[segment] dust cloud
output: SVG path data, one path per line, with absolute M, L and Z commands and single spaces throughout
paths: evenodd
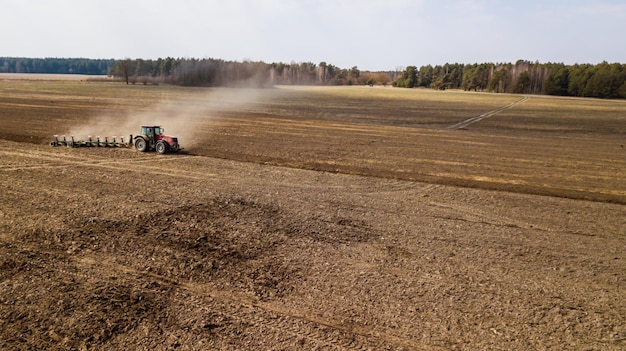
M 242 88 L 196 88 L 192 89 L 182 88 L 180 89 L 169 89 L 162 94 L 159 101 L 117 116 L 104 114 L 94 117 L 84 124 L 72 128 L 68 136 L 74 136 L 75 140 L 86 140 L 91 136 L 94 140 L 99 136 L 103 140 L 106 135 L 111 141 L 114 135 L 119 142 L 121 136 L 126 143 L 130 134 L 135 135 L 139 133 L 141 125 L 161 125 L 165 130 L 164 134 L 178 137 L 181 147 L 188 151 L 192 150 L 194 146 L 206 141 L 210 136 L 205 124 L 209 120 L 217 117 L 220 112 L 230 112 L 249 108 L 265 99 L 270 99 L 272 94 L 267 93 L 268 89 Z

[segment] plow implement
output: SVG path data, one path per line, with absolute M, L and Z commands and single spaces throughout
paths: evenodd
M 132 135 L 126 140 L 122 137 L 113 136 L 111 140 L 105 136 L 103 140 L 100 136 L 96 136 L 94 140 L 90 135 L 87 140 L 75 140 L 74 136 L 70 136 L 69 140 L 64 134 L 61 138 L 57 135 L 54 135 L 54 140 L 49 144 L 52 146 L 82 147 L 128 147 L 132 146 L 131 139 L 132 141 Z

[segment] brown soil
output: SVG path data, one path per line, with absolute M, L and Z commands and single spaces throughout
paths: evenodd
M 80 104 L 53 100 L 64 107 L 58 111 L 38 100 L 24 107 L 4 100 L 0 148 L 0 349 L 197 350 L 405 350 L 556 349 L 623 350 L 626 346 L 626 209 L 622 203 L 624 176 L 610 176 L 593 167 L 591 150 L 572 160 L 565 152 L 555 155 L 554 163 L 580 162 L 586 173 L 607 180 L 595 189 L 578 182 L 579 194 L 565 183 L 553 198 L 538 179 L 549 179 L 531 151 L 539 153 L 559 145 L 569 148 L 568 139 L 555 140 L 536 135 L 522 135 L 518 144 L 526 148 L 526 163 L 520 163 L 518 175 L 525 177 L 527 188 L 480 187 L 476 182 L 456 187 L 466 174 L 454 165 L 433 164 L 430 179 L 406 165 L 422 162 L 392 151 L 409 149 L 413 133 L 422 133 L 421 146 L 441 135 L 439 150 L 463 142 L 502 143 L 502 139 L 488 133 L 352 124 L 318 124 L 330 142 L 317 146 L 314 127 L 296 142 L 303 125 L 280 117 L 225 113 L 212 124 L 212 141 L 182 154 L 161 156 L 119 148 L 52 148 L 42 141 L 53 127 L 76 122 L 64 114 Z M 47 111 L 48 117 L 32 118 L 19 123 L 37 128 L 19 130 L 11 121 L 34 111 Z M 467 164 L 497 168 L 489 147 L 485 158 Z M 600 138 L 586 137 L 598 144 L 595 153 L 609 153 Z M 451 158 L 472 159 L 458 150 L 446 149 Z M 276 138 L 277 132 L 288 130 L 292 137 Z M 555 175 L 564 179 L 567 172 L 557 166 Z M 445 166 L 450 177 L 443 177 L 436 168 Z M 384 144 L 369 147 L 366 139 Z M 382 138 L 382 133 L 394 133 L 395 138 Z

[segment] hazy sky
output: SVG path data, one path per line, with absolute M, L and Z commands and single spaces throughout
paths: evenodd
M 362 70 L 392 70 L 410 65 L 442 64 L 447 63 L 515 62 L 519 59 L 535 61 L 572 63 L 626 62 L 626 0 L 505 0 L 201 0 L 0 0 L 0 56 L 25 57 L 143 58 L 152 59 L 161 57 L 216 58 L 239 61 L 246 60 L 273 62 L 326 62 L 344 68 L 357 66 Z

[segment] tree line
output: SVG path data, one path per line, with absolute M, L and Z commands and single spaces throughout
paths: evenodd
M 74 74 L 97 75 L 107 75 L 115 63 L 115 59 L 98 59 L 76 58 L 31 58 L 9 57 L 0 57 L 0 73 L 37 73 L 60 74 Z
M 325 62 L 317 64 L 311 62 L 291 63 L 270 63 L 247 61 L 241 62 L 216 59 L 178 59 L 169 57 L 164 59 L 151 60 L 135 59 L 117 60 L 110 71 L 111 75 L 121 78 L 128 83 L 157 84 L 161 83 L 188 86 L 240 86 L 263 87 L 275 85 L 390 85 L 392 81 L 392 75 L 388 72 L 363 72 L 355 66 L 349 69 L 344 69 Z
M 408 66 L 393 83 L 394 86 L 411 88 L 416 87 L 424 87 L 443 90 L 448 89 L 462 89 L 468 91 L 485 91 L 501 93 L 539 94 L 565 96 L 604 98 L 626 98 L 626 64 L 603 62 L 597 65 L 585 64 L 566 65 L 562 63 L 542 63 L 519 60 L 515 63 L 449 64 L 434 66 L 428 65 L 418 68 L 414 66 Z
M 130 84 L 169 84 L 187 86 L 235 86 L 266 87 L 274 85 L 390 85 L 409 88 L 420 87 L 436 89 L 457 89 L 503 93 L 538 94 L 580 97 L 611 98 L 626 98 L 626 64 L 612 63 L 566 65 L 562 63 L 543 63 L 520 60 L 515 63 L 446 64 L 442 65 L 409 66 L 402 70 L 378 72 L 362 71 L 356 66 L 346 69 L 326 62 L 270 63 L 247 61 L 242 62 L 208 58 L 204 59 L 182 58 L 134 59 L 36 58 L 22 58 L 0 57 L 0 73 L 48 73 L 106 75 L 114 76 Z

